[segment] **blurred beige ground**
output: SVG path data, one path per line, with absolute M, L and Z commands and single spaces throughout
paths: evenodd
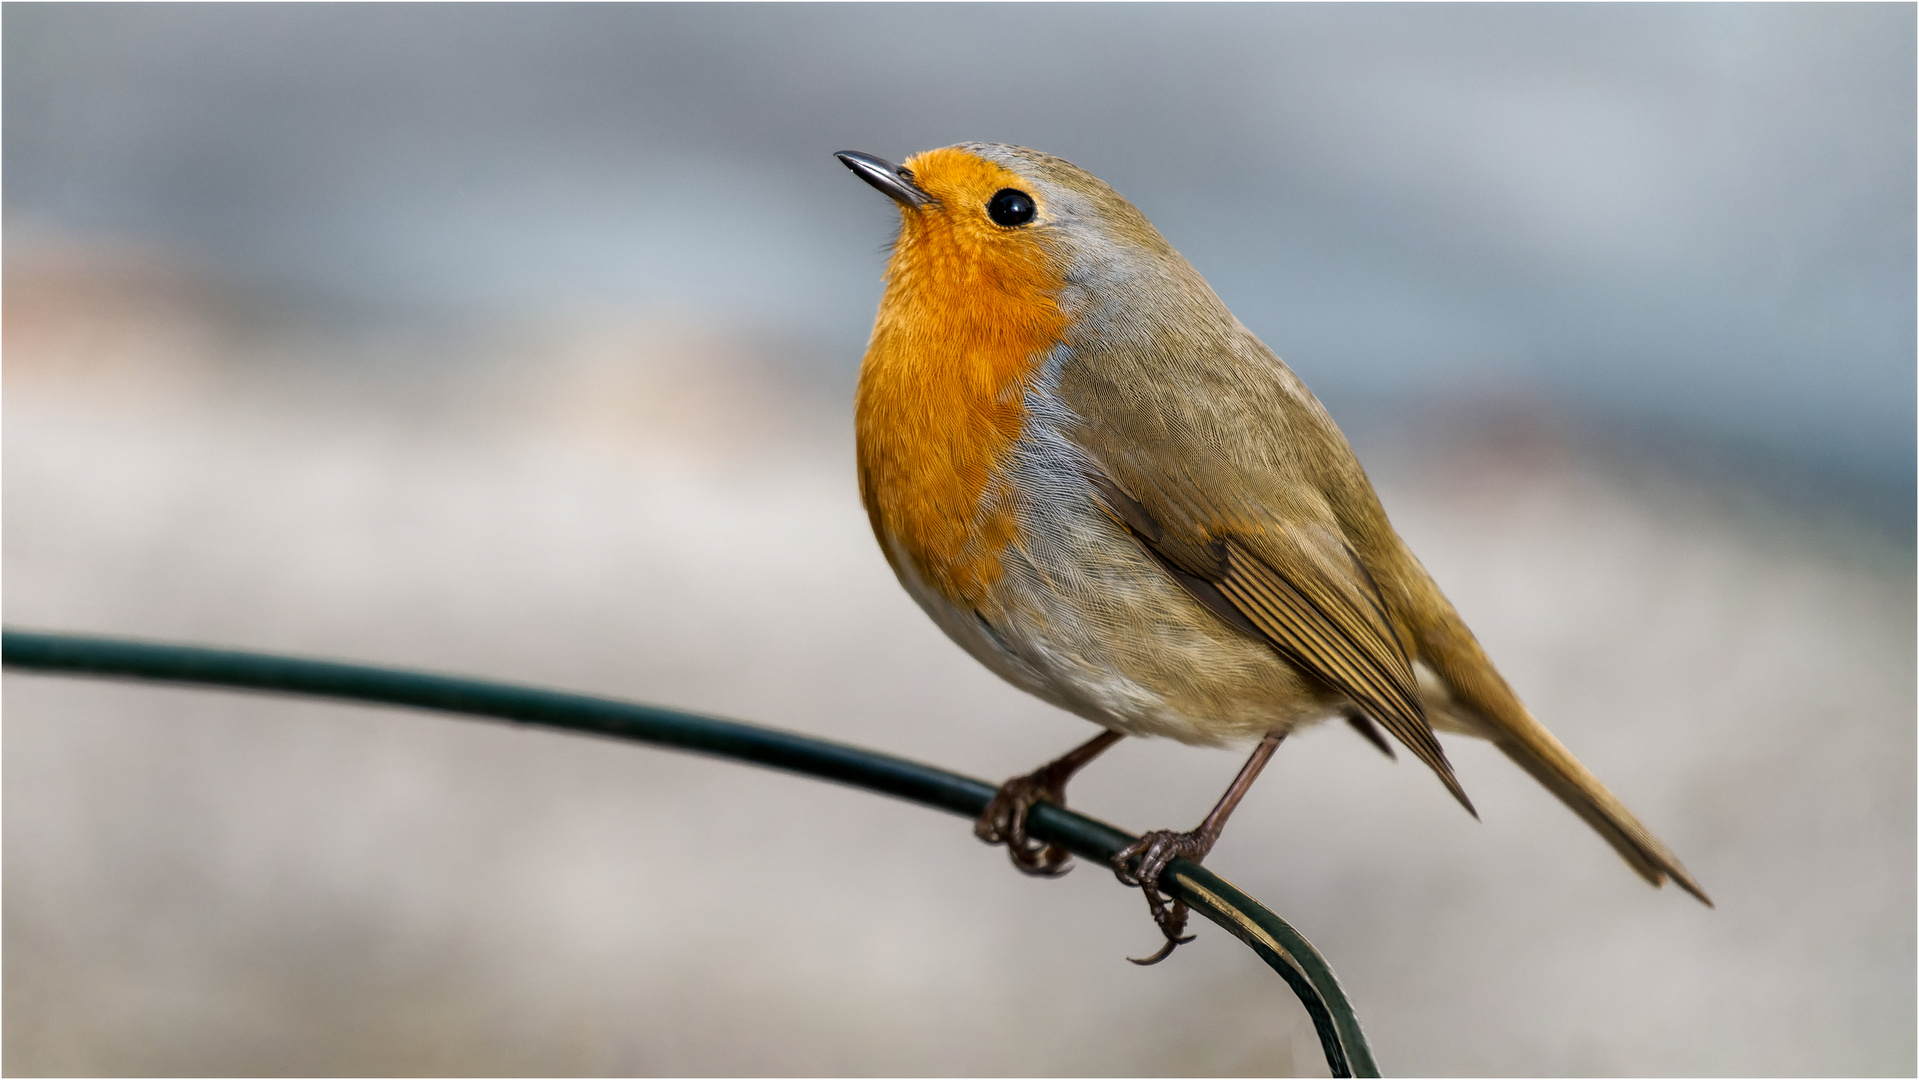
M 1021 878 L 955 818 L 806 780 L 648 748 L 405 712 L 8 674 L 5 679 L 5 1071 L 12 1074 L 1186 1074 L 1324 1073 L 1309 1023 L 1277 978 L 1215 927 L 1161 968 L 1129 966 L 1156 938 L 1139 897 L 1093 866 L 1054 884 Z M 845 405 L 782 379 L 779 351 L 682 320 L 593 319 L 481 341 L 333 342 L 275 330 L 161 262 L 72 252 L 10 270 L 6 288 L 4 615 L 9 625 L 146 636 L 423 667 L 621 696 L 819 733 L 994 778 L 1025 770 L 1088 735 L 1087 726 L 1006 688 L 945 641 L 893 583 L 857 505 Z M 1537 713 L 1683 857 L 1720 903 L 1717 912 L 1647 886 L 1534 783 L 1482 744 L 1448 743 L 1484 823 L 1462 815 L 1430 777 L 1329 726 L 1290 743 L 1239 814 L 1210 864 L 1293 921 L 1339 970 L 1389 1074 L 1911 1074 L 1914 1070 L 1914 592 L 1911 552 L 1847 529 L 1609 466 L 1551 436 L 1482 438 L 1454 426 L 1371 462 L 1389 512 Z M 1126 743 L 1074 785 L 1075 805 L 1130 829 L 1196 822 L 1238 764 L 1225 753 Z

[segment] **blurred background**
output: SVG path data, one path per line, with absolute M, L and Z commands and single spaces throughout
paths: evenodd
M 966 139 L 1023 143 L 1074 160 L 1128 195 L 1328 404 L 1367 464 L 1395 521 L 1537 713 L 1689 863 L 1720 909 L 1649 889 L 1537 785 L 1480 743 L 1448 744 L 1485 821 L 1466 818 L 1428 777 L 1330 726 L 1289 743 L 1208 864 L 1294 921 L 1339 970 L 1389 1074 L 1908 1074 L 1915 1063 L 1914 295 L 1915 15 L 1912 6 L 593 6 L 11 5 L 4 7 L 5 621 L 409 665 L 608 694 L 819 733 L 996 779 L 1027 770 L 1088 736 L 1086 724 L 1019 695 L 950 646 L 896 586 L 868 533 L 853 477 L 850 401 L 895 211 L 829 156 L 847 148 L 893 157 Z M 7 674 L 4 743 L 4 1071 L 14 1074 L 1324 1074 L 1309 1022 L 1276 977 L 1215 927 L 1161 968 L 1127 966 L 1156 941 L 1142 901 L 1094 866 L 1054 883 L 1021 878 L 956 819 L 809 781 L 649 749 L 419 714 Z M 1131 829 L 1195 823 L 1239 765 L 1233 753 L 1128 742 L 1074 784 L 1075 806 Z

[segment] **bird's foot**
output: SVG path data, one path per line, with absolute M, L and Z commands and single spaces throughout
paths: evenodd
M 1141 888 L 1145 895 L 1152 915 L 1166 940 L 1158 952 L 1146 959 L 1129 958 L 1133 963 L 1148 966 L 1164 960 L 1178 946 L 1194 939 L 1185 932 L 1188 910 L 1184 902 L 1161 891 L 1159 881 L 1172 859 L 1183 857 L 1198 863 L 1210 850 L 1217 839 L 1199 830 L 1183 833 L 1166 830 L 1156 830 L 1145 834 L 1115 855 L 1112 860 L 1117 878 L 1124 884 Z
M 1042 801 L 1065 807 L 1064 783 L 1054 779 L 1049 768 L 1011 779 L 1002 784 L 975 824 L 975 836 L 989 844 L 1004 844 L 1014 866 L 1024 873 L 1041 877 L 1057 877 L 1071 870 L 1071 854 L 1064 849 L 1035 840 L 1026 834 L 1026 823 L 1031 807 Z

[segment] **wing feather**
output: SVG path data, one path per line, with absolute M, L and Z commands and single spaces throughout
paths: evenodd
M 1316 581 L 1303 589 L 1229 539 L 1226 577 L 1217 586 L 1282 653 L 1353 700 L 1363 711 L 1391 733 L 1434 771 L 1451 794 L 1469 811 L 1476 814 L 1425 717 L 1408 660 L 1387 626 L 1367 620 L 1342 596 Z
M 1316 533 L 1275 522 L 1257 531 L 1208 535 L 1188 522 L 1169 523 L 1156 516 L 1110 477 L 1098 473 L 1090 479 L 1110 513 L 1199 601 L 1242 630 L 1251 630 L 1303 670 L 1349 698 L 1430 767 L 1459 802 L 1477 816 L 1424 715 L 1410 661 L 1386 616 L 1370 575 L 1349 550 L 1335 540 L 1314 542 Z M 1203 511 L 1200 498 L 1188 491 L 1174 495 L 1159 488 L 1152 493 L 1182 514 Z

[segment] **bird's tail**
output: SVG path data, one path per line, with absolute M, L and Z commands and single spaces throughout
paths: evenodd
M 1714 903 L 1684 866 L 1565 746 L 1531 715 L 1489 660 L 1471 634 L 1445 604 L 1446 625 L 1423 628 L 1420 657 L 1433 667 L 1453 700 L 1447 704 L 1479 734 L 1484 735 L 1597 831 L 1638 873 L 1657 887 L 1669 878 L 1710 908 Z
M 1636 817 L 1539 722 L 1522 711 L 1523 724 L 1496 724 L 1500 730 L 1492 737 L 1495 744 L 1597 831 L 1639 873 L 1657 887 L 1668 877 L 1707 906 L 1714 906 L 1710 898 L 1679 861 Z

